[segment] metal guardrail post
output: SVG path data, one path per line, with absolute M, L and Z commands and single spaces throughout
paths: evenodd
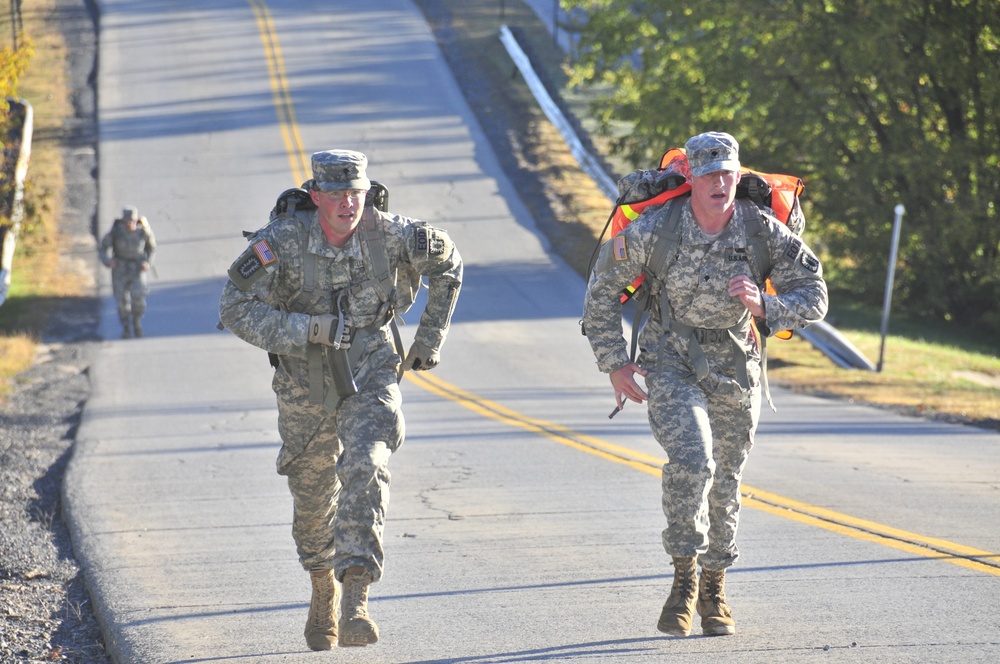
M 891 305 L 892 292 L 894 281 L 894 275 L 898 252 L 898 247 L 901 229 L 902 218 L 905 212 L 903 204 L 897 204 L 894 209 L 895 214 L 886 286 L 884 295 L 883 312 L 881 326 L 881 337 L 879 357 L 877 368 L 878 373 L 882 371 L 886 336 L 887 336 L 889 312 Z
M 18 105 L 24 108 L 24 117 L 22 127 L 20 147 L 14 173 L 14 189 L 11 207 L 11 224 L 2 235 L 0 250 L 0 307 L 5 303 L 11 283 L 11 278 L 13 258 L 17 238 L 23 217 L 23 186 L 27 173 L 30 157 L 33 128 L 33 108 L 28 102 L 22 99 L 8 99 L 12 107 Z

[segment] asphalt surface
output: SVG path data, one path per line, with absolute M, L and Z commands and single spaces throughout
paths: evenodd
M 607 661 L 775 661 L 994 662 L 1000 655 L 995 597 L 1000 587 L 1000 435 L 776 391 L 778 414 L 765 414 L 747 473 L 739 561 L 728 580 L 739 632 L 734 637 L 673 639 L 656 632 L 655 622 L 670 585 L 670 567 L 660 544 L 659 451 L 650 439 L 642 408 L 631 406 L 610 422 L 611 394 L 577 326 L 584 283 L 553 254 L 500 166 L 417 9 L 407 0 L 322 2 L 278 1 L 109 0 L 101 3 L 99 231 L 128 203 L 150 218 L 160 244 L 144 339 L 120 341 L 106 278 L 100 283 L 104 307 L 91 384 L 65 486 L 66 512 L 111 655 L 118 662 L 298 661 L 409 662 Z M 393 490 L 386 535 L 386 576 L 372 591 L 371 610 L 383 633 L 378 645 L 319 654 L 306 651 L 302 633 L 308 602 L 308 578 L 295 561 L 287 488 L 272 466 L 279 442 L 265 354 L 214 328 L 226 268 L 243 247 L 240 231 L 261 225 L 277 193 L 303 180 L 309 152 L 351 146 L 369 154 L 372 176 L 390 185 L 392 209 L 447 227 L 466 259 L 466 283 L 440 368 L 403 381 L 408 440 L 392 460 Z

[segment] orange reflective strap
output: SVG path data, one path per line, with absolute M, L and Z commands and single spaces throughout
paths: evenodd
M 774 336 L 782 340 L 790 340 L 793 336 L 793 332 L 789 330 L 783 330 L 776 332 Z M 778 295 L 772 283 L 770 278 L 767 278 L 765 284 L 765 293 L 771 295 Z

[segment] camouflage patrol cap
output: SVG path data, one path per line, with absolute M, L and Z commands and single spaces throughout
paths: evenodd
M 734 137 L 727 133 L 721 132 L 706 132 L 690 138 L 685 145 L 686 154 L 692 175 L 697 177 L 717 171 L 740 171 L 739 152 L 739 146 Z
M 139 217 L 137 208 L 129 206 L 124 208 L 122 214 L 122 219 L 125 221 L 137 221 Z
M 319 191 L 362 190 L 368 191 L 372 184 L 366 175 L 367 157 L 359 152 L 347 150 L 329 150 L 312 154 L 311 162 L 313 178 L 312 188 Z

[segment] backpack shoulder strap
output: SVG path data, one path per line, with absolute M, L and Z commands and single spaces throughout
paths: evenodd
M 751 271 L 759 287 L 763 290 L 773 265 L 763 213 L 757 205 L 751 201 L 737 199 L 738 204 L 744 205 L 745 228 L 748 245 Z M 767 371 L 767 359 L 766 336 L 760 333 L 754 321 L 752 320 L 752 330 L 760 351 L 761 381 L 762 394 L 772 411 L 776 411 L 770 392 Z
M 373 205 L 367 205 L 363 213 L 360 229 L 363 250 L 367 256 L 368 283 L 373 285 L 383 303 L 378 317 L 384 325 L 387 318 L 393 338 L 394 349 L 401 359 L 405 357 L 405 350 L 396 319 L 397 317 L 394 307 L 396 296 L 396 273 L 391 269 L 384 231 L 376 227 L 375 208 L 384 211 L 377 203 Z M 397 382 L 401 381 L 403 373 L 403 366 L 401 362 L 397 374 Z M 380 325 L 378 319 L 375 324 Z
M 646 263 L 646 271 L 656 276 L 663 273 L 668 264 L 673 259 L 680 244 L 680 217 L 682 208 L 686 198 L 682 196 L 668 201 L 669 210 L 665 216 L 665 221 L 656 225 L 653 238 L 653 247 Z
M 633 313 L 630 346 L 630 361 L 635 362 L 638 344 L 638 338 L 643 316 L 651 308 L 654 289 L 660 300 L 660 312 L 665 311 L 664 307 L 669 308 L 662 282 L 666 269 L 675 256 L 680 243 L 680 218 L 685 196 L 671 199 L 665 204 L 668 208 L 664 220 L 655 226 L 653 238 L 653 246 L 644 267 L 644 274 L 651 278 L 645 279 L 642 288 L 644 292 Z M 655 290 L 649 281 L 653 281 L 656 285 Z
M 737 199 L 737 204 L 742 206 L 744 212 L 743 216 L 750 257 L 750 266 L 758 286 L 762 287 L 771 271 L 773 265 L 768 242 L 768 235 L 762 212 L 758 206 L 750 200 L 742 199 Z
M 391 303 L 394 296 L 395 284 L 394 276 L 391 272 L 387 247 L 383 231 L 377 227 L 374 208 L 368 205 L 364 211 L 359 228 L 362 247 L 367 257 L 366 265 L 368 280 L 364 286 L 370 285 L 374 287 L 383 303 Z

